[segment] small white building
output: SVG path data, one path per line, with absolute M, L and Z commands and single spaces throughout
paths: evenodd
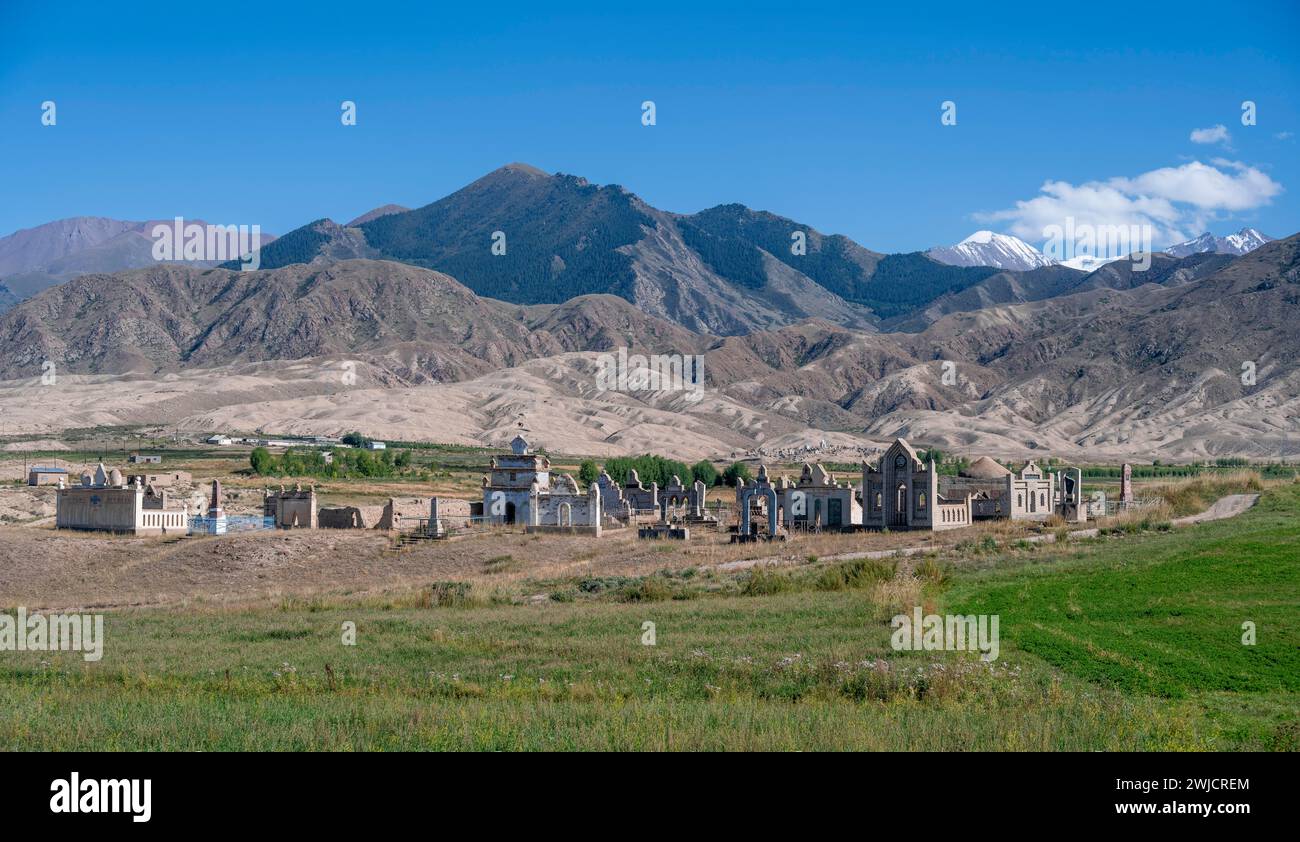
M 234 442 L 230 437 L 218 434 L 219 435 L 214 435 L 206 439 L 206 443 L 221 446 L 229 446 Z
M 365 449 L 373 451 L 380 451 L 386 449 L 386 443 L 382 441 L 370 441 L 365 443 Z

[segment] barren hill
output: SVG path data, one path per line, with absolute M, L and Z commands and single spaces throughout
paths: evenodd
M 440 272 L 391 261 L 324 260 L 256 273 L 172 266 L 81 278 L 43 293 L 0 316 L 0 349 L 8 378 L 35 378 L 45 359 L 55 360 L 61 376 L 57 391 L 17 383 L 0 390 L 5 417 L 38 430 L 106 423 L 174 423 L 216 430 L 256 422 L 269 431 L 334 433 L 355 427 L 375 436 L 498 443 L 520 428 L 550 448 L 599 453 L 651 450 L 678 455 L 719 454 L 842 435 L 864 447 L 900 435 L 955 451 L 1168 457 L 1300 455 L 1300 334 L 1292 323 L 1300 305 L 1299 234 L 1239 257 L 1162 258 L 1144 275 L 1122 264 L 1091 274 L 1056 297 L 943 314 L 919 332 L 877 333 L 815 318 L 735 337 L 695 333 L 614 295 L 583 295 L 559 304 L 518 305 L 484 298 Z M 681 391 L 611 393 L 596 389 L 596 354 L 622 347 L 653 353 L 703 353 L 706 399 L 691 403 Z M 351 361 L 355 383 L 338 377 Z M 130 378 L 67 376 L 130 373 Z
M 166 264 L 119 274 L 84 276 L 25 301 L 0 318 L 0 376 L 12 378 L 40 375 L 42 362 L 51 359 L 62 373 L 141 373 L 223 365 L 241 361 L 290 360 L 344 354 L 373 354 L 386 357 L 395 375 L 407 380 L 455 380 L 514 365 L 527 359 L 572 351 L 666 341 L 694 348 L 700 341 L 693 334 L 644 314 L 625 301 L 607 295 L 553 307 L 524 308 L 480 297 L 442 273 L 390 261 L 351 260 L 293 265 L 270 271 L 246 272 Z

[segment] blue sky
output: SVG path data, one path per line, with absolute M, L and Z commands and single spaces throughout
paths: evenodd
M 1025 234 L 1061 214 L 1093 214 L 1100 221 L 1153 220 L 1166 238 L 1204 226 L 1222 234 L 1250 224 L 1276 237 L 1300 231 L 1300 3 L 1078 4 L 1060 12 L 1049 4 L 731 4 L 658 2 L 620 11 L 618 4 L 464 3 L 144 4 L 125 11 L 104 3 L 0 2 L 0 234 L 74 214 L 144 219 L 181 215 L 281 233 L 323 215 L 344 221 L 382 203 L 422 206 L 513 160 L 626 186 L 659 208 L 687 213 L 730 201 L 776 212 L 882 251 L 908 251 L 960 240 L 978 227 Z M 356 101 L 358 124 L 347 128 L 339 121 L 341 101 Z M 1190 133 L 1222 125 L 1226 138 L 1195 144 Z M 1257 125 L 1241 125 L 1242 100 L 1257 103 Z M 643 100 L 656 102 L 657 125 L 640 125 Z M 57 105 L 57 126 L 41 126 L 41 102 Z M 941 102 L 957 105 L 957 125 L 941 126 Z

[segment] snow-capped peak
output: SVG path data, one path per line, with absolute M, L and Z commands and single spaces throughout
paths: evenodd
M 936 247 L 927 252 L 930 257 L 942 263 L 959 266 L 988 266 L 1006 270 L 1023 271 L 1051 265 L 1052 261 L 1035 248 L 1016 237 L 981 229 L 952 247 Z
M 996 238 L 1002 236 L 988 230 L 981 230 L 975 232 L 963 240 L 959 245 L 969 243 L 986 244 L 990 243 Z M 1005 237 L 1009 240 L 1014 240 L 1017 238 L 1011 237 Z
M 1234 234 L 1219 238 L 1208 231 L 1195 238 L 1171 246 L 1165 250 L 1167 254 L 1177 257 L 1184 257 L 1194 254 L 1206 252 L 1224 253 L 1238 255 L 1245 254 L 1274 239 L 1264 235 L 1256 229 L 1247 227 Z

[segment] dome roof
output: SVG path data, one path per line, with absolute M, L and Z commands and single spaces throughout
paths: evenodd
M 987 456 L 981 456 L 973 462 L 964 470 L 960 472 L 960 476 L 968 478 L 983 479 L 999 479 L 1010 475 L 1010 471 Z

